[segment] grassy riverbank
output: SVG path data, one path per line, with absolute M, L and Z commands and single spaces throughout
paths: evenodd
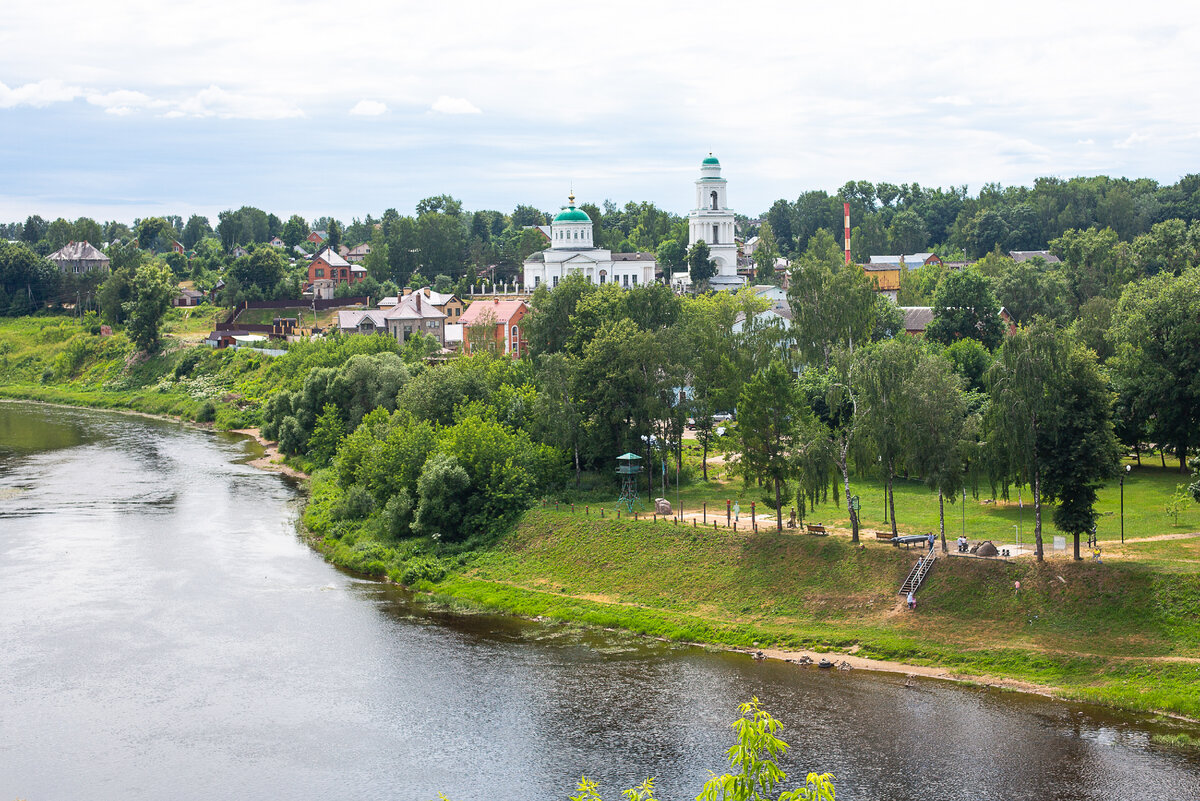
M 1180 534 L 1177 539 L 1107 544 L 1103 563 L 1050 556 L 1042 565 L 1029 558 L 1011 561 L 941 558 L 919 594 L 918 611 L 909 612 L 896 590 L 919 554 L 868 539 L 857 548 L 844 536 L 815 537 L 794 533 L 703 528 L 663 521 L 599 518 L 597 507 L 553 505 L 531 509 L 492 548 L 458 553 L 428 539 L 388 540 L 366 526 L 334 529 L 329 518 L 336 492 L 327 471 L 315 477 L 306 522 L 336 535 L 313 542 L 335 564 L 411 585 L 446 603 L 595 626 L 617 628 L 668 639 L 735 647 L 829 652 L 939 669 L 961 679 L 1034 685 L 1063 698 L 1085 700 L 1133 711 L 1160 712 L 1200 719 L 1200 536 Z
M 1200 719 L 1200 537 L 1171 541 L 1168 559 L 1164 542 L 1130 544 L 1101 564 L 1054 559 L 1040 565 L 1028 559 L 1012 563 L 952 558 L 940 560 L 921 592 L 917 613 L 909 612 L 895 592 L 917 554 L 871 542 L 858 550 L 846 538 L 704 530 L 664 523 L 600 520 L 549 509 L 535 509 L 493 550 L 473 555 L 441 582 L 422 585 L 439 595 L 520 614 L 615 627 L 673 639 L 731 645 L 856 652 L 860 656 L 924 665 L 941 665 L 965 676 L 1003 677 L 1057 688 L 1060 695 L 1140 711 L 1162 711 Z
M 1053 558 L 1045 564 L 942 559 L 921 592 L 918 612 L 909 613 L 895 592 L 917 555 L 866 539 L 861 550 L 839 536 L 820 538 L 745 529 L 751 501 L 761 501 L 761 492 L 729 477 L 718 453 L 710 481 L 684 481 L 680 494 L 685 511 L 724 511 L 726 499 L 740 502 L 744 522 L 739 531 L 597 517 L 597 508 L 612 505 L 612 488 L 604 483 L 562 496 L 577 505 L 530 509 L 509 532 L 498 532 L 492 546 L 470 550 L 424 538 L 392 539 L 376 510 L 365 517 L 344 513 L 348 498 L 332 484 L 329 470 L 315 474 L 305 515 L 316 546 L 335 564 L 416 587 L 454 603 L 718 645 L 845 652 L 915 665 L 937 665 L 965 677 L 996 677 L 1056 688 L 1058 694 L 1135 710 L 1162 711 L 1200 719 L 1200 538 L 1187 536 L 1200 528 L 1200 507 L 1187 508 L 1176 521 L 1165 505 L 1182 476 L 1154 464 L 1133 469 L 1125 485 L 1126 537 L 1131 540 L 1177 533 L 1184 538 L 1119 544 L 1120 486 L 1112 482 L 1100 492 L 1105 562 L 1100 564 Z M 71 318 L 26 318 L 0 321 L 0 396 L 163 414 L 234 428 L 254 426 L 264 399 L 277 388 L 297 389 L 313 367 L 342 365 L 353 353 L 379 346 L 374 338 L 360 337 L 299 345 L 286 357 L 274 360 L 252 351 L 210 351 L 188 339 L 197 321 L 179 314 L 164 353 L 140 358 L 124 336 L 101 337 Z M 970 537 L 1010 541 L 1018 524 L 1029 539 L 1032 510 L 968 497 L 965 526 Z M 918 482 L 899 482 L 895 506 L 902 531 L 931 531 L 937 527 L 937 500 Z M 867 475 L 853 479 L 867 528 L 882 528 L 880 482 Z M 840 503 L 832 499 L 807 516 L 835 527 L 847 525 Z M 962 502 L 947 508 L 948 537 L 962 525 Z M 688 447 L 688 473 L 698 474 L 699 450 Z

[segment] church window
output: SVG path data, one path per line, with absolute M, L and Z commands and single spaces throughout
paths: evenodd
M 632 276 L 632 285 L 636 287 L 638 283 L 637 279 L 637 275 L 636 274 Z
M 622 284 L 625 288 L 629 286 L 629 277 L 627 274 L 622 276 Z
M 607 280 L 607 274 L 605 270 L 601 270 L 599 274 L 599 280 L 600 284 L 605 284 Z
M 711 210 L 718 210 L 718 192 L 714 191 L 710 193 L 711 203 Z
M 719 228 L 718 224 L 712 224 L 712 244 L 719 244 L 718 229 Z
M 557 276 L 552 276 L 552 287 L 557 287 L 559 283 L 559 277 Z
M 535 276 L 534 279 L 535 283 L 534 284 L 534 288 L 537 288 L 540 284 L 541 279 L 540 276 Z

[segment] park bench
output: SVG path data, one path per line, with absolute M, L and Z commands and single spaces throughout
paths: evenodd
M 875 530 L 873 532 L 877 540 L 888 541 L 892 539 L 893 535 L 891 531 L 881 531 Z
M 822 524 L 806 524 L 808 533 L 814 535 L 825 535 L 828 533 L 826 529 Z

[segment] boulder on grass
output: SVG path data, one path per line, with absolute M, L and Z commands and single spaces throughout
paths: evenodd
M 664 498 L 655 498 L 655 513 L 658 515 L 672 515 L 672 507 L 668 500 Z
M 995 545 L 990 541 L 986 540 L 971 548 L 971 553 L 979 556 L 988 557 L 998 556 L 999 552 Z

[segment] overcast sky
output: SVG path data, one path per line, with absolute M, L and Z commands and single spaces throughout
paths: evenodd
M 929 185 L 1029 184 L 1039 175 L 1147 176 L 1169 184 L 1200 166 L 1200 10 L 1191 2 L 778 2 L 425 2 L 222 0 L 204 2 L 17 0 L 0 14 L 0 220 L 82 215 L 127 221 L 153 214 L 207 214 L 249 203 L 280 215 L 334 215 L 346 221 L 392 207 L 409 214 L 421 197 L 449 192 L 469 209 L 561 206 L 572 184 L 581 202 L 649 200 L 674 212 L 687 213 L 700 160 L 712 150 L 722 161 L 732 207 L 751 216 L 811 188 L 833 191 L 850 179 Z

